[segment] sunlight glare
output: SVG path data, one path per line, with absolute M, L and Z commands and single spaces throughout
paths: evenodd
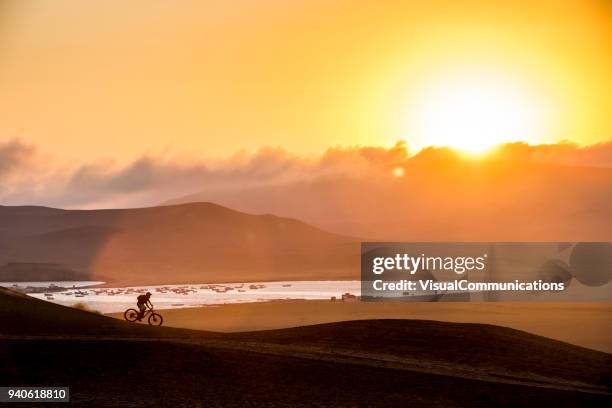
M 428 145 L 447 146 L 470 153 L 481 153 L 498 144 L 516 141 L 531 142 L 540 138 L 542 115 L 537 100 L 514 83 L 499 78 L 483 77 L 466 77 L 443 81 L 439 81 L 420 98 L 414 119 L 419 139 L 425 140 Z

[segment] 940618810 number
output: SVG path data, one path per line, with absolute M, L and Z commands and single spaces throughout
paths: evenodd
M 69 387 L 0 387 L 0 402 L 69 402 Z

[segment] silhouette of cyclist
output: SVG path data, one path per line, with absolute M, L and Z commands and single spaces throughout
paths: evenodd
M 144 316 L 145 312 L 147 308 L 152 308 L 153 306 L 151 302 L 150 301 L 151 294 L 152 293 L 148 292 L 147 293 L 143 295 L 139 295 L 137 298 L 137 307 L 139 308 L 139 312 L 137 320 L 141 321 Z

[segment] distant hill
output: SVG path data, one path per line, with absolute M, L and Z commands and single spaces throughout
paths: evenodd
M 359 245 L 355 239 L 330 233 L 296 220 L 268 215 L 246 214 L 210 203 L 187 204 L 133 209 L 103 210 L 64 210 L 41 207 L 0 207 L 0 263 L 13 265 L 28 263 L 58 264 L 90 279 L 109 278 L 117 282 L 134 284 L 257 280 L 357 278 Z M 31 277 L 32 272 L 21 272 Z
M 612 223 L 612 168 L 595 168 L 532 162 L 521 160 L 493 160 L 468 159 L 433 151 L 424 151 L 418 155 L 398 164 L 404 172 L 398 177 L 393 175 L 394 167 L 389 167 L 386 175 L 374 174 L 366 177 L 350 174 L 340 177 L 324 176 L 284 183 L 251 186 L 207 188 L 200 192 L 171 200 L 167 204 L 203 201 L 212 201 L 246 212 L 270 212 L 281 216 L 294 217 L 327 230 L 374 240 L 401 241 L 612 241 L 611 229 L 603 227 Z
M 65 268 L 58 264 L 48 263 L 34 263 L 24 262 L 20 263 L 12 262 L 0 267 L 0 282 L 14 281 L 16 282 L 39 281 L 76 281 L 86 279 L 87 275 Z

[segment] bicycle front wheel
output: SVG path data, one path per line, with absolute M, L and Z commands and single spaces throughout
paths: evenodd
M 161 315 L 156 313 L 153 313 L 149 316 L 148 321 L 149 325 L 160 326 L 162 325 L 163 321 L 163 319 Z

